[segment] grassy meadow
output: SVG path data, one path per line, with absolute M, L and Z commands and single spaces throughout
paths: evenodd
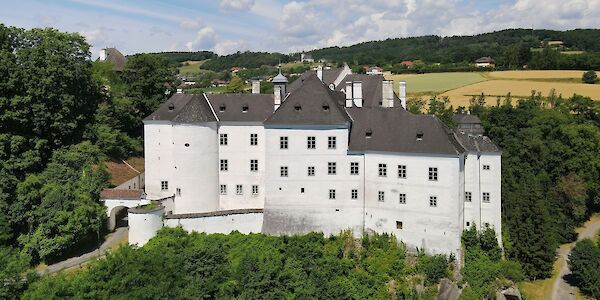
M 576 93 L 593 99 L 600 100 L 600 84 L 583 84 L 580 79 L 584 71 L 570 70 L 523 70 L 517 71 L 471 72 L 442 73 L 395 75 L 386 76 L 386 79 L 393 80 L 396 88 L 399 80 L 407 81 L 407 93 L 409 97 L 416 97 L 421 96 L 425 98 L 435 95 L 448 96 L 453 106 L 468 106 L 471 98 L 485 93 L 488 105 L 495 105 L 498 96 L 503 97 L 510 92 L 513 97 L 517 98 L 530 96 L 533 90 L 541 92 L 543 96 L 548 96 L 553 89 L 556 95 L 561 95 L 566 98 Z
M 206 70 L 201 70 L 200 67 L 205 61 L 185 61 L 182 66 L 178 67 L 180 74 L 190 75 L 194 75 L 206 72 Z

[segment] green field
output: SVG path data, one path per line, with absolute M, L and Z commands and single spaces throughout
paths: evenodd
M 398 81 L 402 80 L 406 81 L 408 94 L 440 93 L 487 80 L 481 73 L 471 72 L 455 72 L 453 73 L 440 73 L 418 74 L 412 74 L 390 75 L 384 76 L 389 80 L 394 80 L 394 85 L 397 90 Z
M 192 75 L 200 74 L 208 71 L 204 70 L 201 70 L 200 67 L 205 61 L 185 61 L 182 66 L 178 67 L 180 74 L 191 75 Z

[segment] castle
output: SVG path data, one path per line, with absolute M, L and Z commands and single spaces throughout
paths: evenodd
M 350 228 L 355 235 L 372 232 L 393 234 L 411 249 L 422 249 L 429 253 L 460 253 L 462 230 L 471 226 L 494 228 L 501 243 L 501 151 L 484 134 L 479 120 L 473 115 L 456 115 L 458 129 L 450 129 L 434 116 L 409 113 L 406 109 L 405 83 L 401 81 L 397 95 L 391 82 L 378 75 L 354 74 L 346 67 L 338 69 L 318 69 L 307 72 L 291 83 L 281 73 L 273 78 L 274 94 L 259 94 L 259 82 L 253 83 L 252 94 L 176 94 L 144 120 L 145 174 L 145 201 L 156 200 L 162 204 L 151 209 L 135 208 L 129 209 L 130 243 L 144 244 L 162 226 L 180 226 L 189 231 L 229 233 L 233 230 L 279 235 L 300 234 L 315 231 L 330 235 Z

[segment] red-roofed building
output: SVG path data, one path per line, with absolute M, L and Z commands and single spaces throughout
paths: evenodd
M 400 64 L 400 65 L 405 66 L 408 68 L 410 68 L 414 66 L 414 62 L 407 60 L 406 61 L 402 61 Z

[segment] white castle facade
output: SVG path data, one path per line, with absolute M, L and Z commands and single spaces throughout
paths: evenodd
M 501 152 L 483 133 L 476 117 L 468 115 L 458 116 L 459 129 L 450 130 L 434 116 L 413 114 L 405 110 L 405 85 L 401 83 L 398 95 L 394 93 L 392 83 L 379 75 L 358 75 L 345 68 L 310 71 L 289 85 L 281 74 L 274 78 L 275 94 L 176 94 L 144 121 L 146 200 L 159 200 L 162 205 L 154 209 L 131 209 L 129 213 L 130 243 L 144 244 L 162 226 L 181 226 L 185 229 L 211 233 L 228 233 L 233 230 L 280 235 L 300 234 L 315 231 L 330 235 L 350 228 L 356 236 L 370 232 L 393 234 L 411 249 L 422 249 L 429 253 L 460 253 L 462 231 L 471 225 L 494 228 L 501 243 Z

